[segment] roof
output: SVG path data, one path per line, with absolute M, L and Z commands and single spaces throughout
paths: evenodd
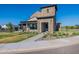
M 47 18 L 51 18 L 54 17 L 54 12 L 53 14 L 51 13 L 49 14 L 38 11 L 33 14 L 32 15 L 28 21 L 37 21 L 37 19 Z M 57 11 L 57 6 L 55 5 L 50 5 L 48 6 L 41 7 L 41 9 L 45 8 L 52 7 L 54 6 Z
M 26 22 L 28 21 L 20 21 L 20 24 L 18 25 L 24 24 L 28 23 Z
M 37 21 L 37 19 L 38 18 L 34 17 L 28 20 L 29 21 Z
M 57 6 L 54 4 L 54 5 L 50 5 L 42 7 L 41 8 L 41 9 L 51 7 Z
M 26 23 L 28 21 L 20 21 L 20 23 Z
M 30 18 L 33 18 L 37 16 L 35 15 L 37 15 L 41 12 L 37 11 L 33 14 L 32 15 Z
M 2 25 L 2 28 L 9 28 L 5 25 Z
M 50 5 L 39 8 L 42 9 L 50 7 L 55 7 L 55 8 L 57 12 L 57 5 L 55 4 L 51 5 Z

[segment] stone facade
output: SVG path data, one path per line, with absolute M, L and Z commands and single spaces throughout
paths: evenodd
M 55 18 L 57 7 L 56 9 L 56 5 L 49 5 L 51 6 L 46 6 L 41 8 L 40 11 L 35 12 L 30 18 L 27 22 L 26 24 L 26 28 L 27 30 L 25 31 L 36 31 L 40 33 L 43 32 L 48 31 L 49 32 L 53 32 L 55 30 L 56 26 L 56 22 Z

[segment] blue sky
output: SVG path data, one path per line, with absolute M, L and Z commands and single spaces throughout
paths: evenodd
M 28 20 L 31 15 L 38 10 L 39 10 L 40 7 L 45 6 L 47 5 L 43 4 L 28 4 L 24 5 L 26 4 L 20 5 L 15 5 L 17 4 L 13 5 L 6 5 L 2 4 L 4 5 L 0 5 L 0 23 L 1 25 L 5 24 L 9 22 L 12 22 L 14 24 L 19 24 L 19 22 L 24 20 Z M 70 25 L 74 25 L 78 24 L 79 26 L 79 5 L 74 5 L 66 4 L 68 5 L 63 4 L 65 5 L 61 4 L 59 5 L 58 3 L 57 7 L 58 7 L 56 18 L 58 23 L 59 22 L 62 23 L 63 26 Z
M 60 4 L 62 5 L 58 5 L 57 17 L 57 21 L 62 23 L 63 26 L 70 25 L 79 25 L 79 5 L 77 4 L 68 4 L 64 5 Z

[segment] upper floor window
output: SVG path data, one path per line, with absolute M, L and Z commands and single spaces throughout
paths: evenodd
M 47 13 L 49 13 L 49 9 L 47 9 Z

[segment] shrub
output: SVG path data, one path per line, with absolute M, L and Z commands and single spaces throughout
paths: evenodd
M 47 34 L 43 37 L 46 38 L 52 38 L 50 39 L 57 38 L 61 38 L 68 37 L 76 35 L 79 35 L 79 32 L 77 31 L 60 31 L 62 32 L 56 31 L 58 32 L 50 33 Z
M 13 32 L 13 24 L 11 23 L 9 23 L 5 25 L 8 27 L 9 32 Z

